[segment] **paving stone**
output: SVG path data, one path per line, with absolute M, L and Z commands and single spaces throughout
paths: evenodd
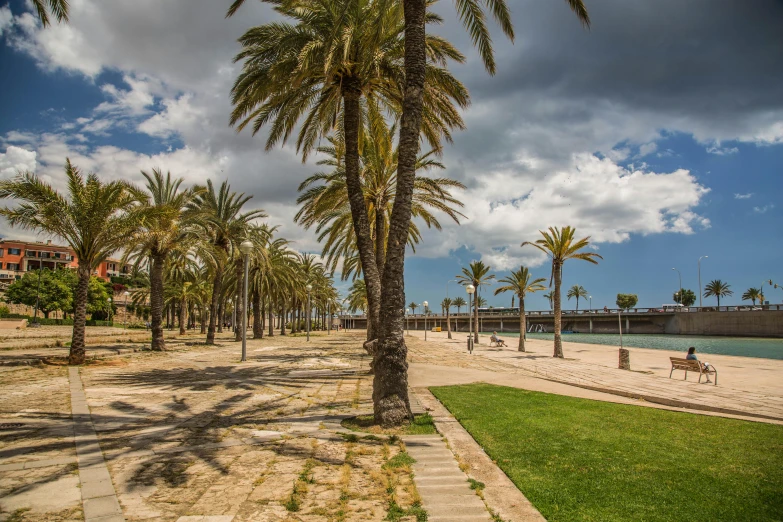
M 115 490 L 111 480 L 106 481 L 90 482 L 82 482 L 81 488 L 82 499 L 89 499 L 115 495 Z
M 95 518 L 122 515 L 122 512 L 118 501 L 115 495 L 111 495 L 109 496 L 101 497 L 89 499 L 85 499 L 83 503 L 84 509 L 85 522 L 93 522 Z

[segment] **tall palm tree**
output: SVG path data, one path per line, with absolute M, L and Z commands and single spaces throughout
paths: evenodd
M 457 310 L 458 314 L 459 314 L 462 307 L 466 306 L 466 302 L 463 297 L 458 297 L 453 300 L 453 306 L 457 308 Z
M 339 138 L 329 137 L 330 145 L 317 148 L 326 158 L 317 163 L 334 168 L 331 172 L 314 174 L 302 183 L 299 188 L 301 195 L 296 202 L 302 205 L 295 219 L 306 228 L 316 225 L 320 241 L 324 242 L 323 253 L 327 265 L 334 271 L 339 262 L 343 260 L 343 280 L 361 272 L 361 264 L 357 250 L 345 177 L 344 163 L 341 157 L 344 144 Z M 397 161 L 397 150 L 394 146 L 394 129 L 383 123 L 365 131 L 365 139 L 361 154 L 361 174 L 364 196 L 374 243 L 374 254 L 377 267 L 382 271 L 384 264 L 389 221 L 395 197 Z M 417 177 L 414 195 L 412 216 L 422 221 L 430 228 L 442 229 L 435 210 L 439 210 L 458 224 L 463 215 L 457 210 L 464 205 L 451 194 L 451 190 L 466 188 L 462 183 L 448 178 Z M 444 168 L 442 164 L 433 160 L 433 150 L 420 157 L 417 167 L 420 173 L 435 168 Z M 412 220 L 409 232 L 408 243 L 414 251 L 422 236 L 416 222 Z
M 720 280 L 713 280 L 705 286 L 705 290 L 703 296 L 706 297 L 715 296 L 717 299 L 718 307 L 720 307 L 720 301 L 721 297 L 727 297 L 733 295 L 733 291 L 730 289 L 730 285 Z
M 444 298 L 441 304 L 442 309 L 444 312 L 446 317 L 446 321 L 447 329 L 448 339 L 452 339 L 450 323 L 450 309 L 453 305 L 452 299 L 448 298 Z
M 569 300 L 573 297 L 577 298 L 576 299 L 576 310 L 579 311 L 579 301 L 580 297 L 585 299 L 588 298 L 588 292 L 580 285 L 574 285 L 567 291 L 567 297 Z
M 479 303 L 478 299 L 479 287 L 487 284 L 495 279 L 495 275 L 490 273 L 491 267 L 483 263 L 483 261 L 474 261 L 469 264 L 469 267 L 462 267 L 462 273 L 457 275 L 455 278 L 465 286 L 471 284 L 475 287 L 475 291 L 473 295 L 474 323 L 475 325 L 474 342 L 478 342 L 479 339 L 478 334 L 479 326 L 478 315 Z
M 554 294 L 553 298 L 554 304 L 554 357 L 563 358 L 561 331 L 561 285 L 563 264 L 570 259 L 577 259 L 586 261 L 594 264 L 598 263 L 596 259 L 604 259 L 599 255 L 593 252 L 582 251 L 589 246 L 590 236 L 574 241 L 575 229 L 569 226 L 560 229 L 556 227 L 549 227 L 549 232 L 539 231 L 543 238 L 532 242 L 523 242 L 520 246 L 531 245 L 545 253 L 551 259 L 552 267 L 550 279 L 550 288 L 554 279 Z
M 43 26 L 46 27 L 50 25 L 50 15 L 54 16 L 58 23 L 69 21 L 69 4 L 68 0 L 32 0 L 33 7 L 34 7 Z
M 164 283 L 164 269 L 172 250 L 181 245 L 193 232 L 188 228 L 192 223 L 186 216 L 186 209 L 192 202 L 196 194 L 192 189 L 180 190 L 183 178 L 172 179 L 170 171 L 164 176 L 159 169 L 153 169 L 151 174 L 144 171 L 140 172 L 146 180 L 145 191 L 136 191 L 136 197 L 140 200 L 139 214 L 142 222 L 131 240 L 125 254 L 124 259 L 135 259 L 137 263 L 150 260 L 150 297 L 152 338 L 151 349 L 161 351 L 165 349 L 165 342 L 163 334 Z M 188 255 L 183 255 L 181 259 L 186 260 Z
M 555 292 L 551 291 L 543 295 L 543 297 L 547 299 L 549 303 L 549 305 L 550 311 L 553 307 L 553 303 L 554 293 Z
M 134 211 L 136 200 L 133 188 L 123 181 L 103 182 L 94 174 L 83 176 L 79 169 L 66 158 L 65 169 L 68 187 L 68 196 L 61 194 L 34 174 L 29 172 L 21 173 L 10 179 L 0 181 L 0 199 L 13 198 L 20 201 L 16 208 L 0 208 L 0 215 L 6 218 L 11 226 L 61 237 L 73 249 L 78 259 L 78 282 L 74 298 L 74 326 L 68 364 L 83 364 L 85 357 L 85 331 L 88 291 L 91 272 L 111 254 L 127 244 L 139 223 L 139 217 Z
M 761 290 L 756 288 L 750 287 L 742 296 L 742 301 L 748 300 L 752 301 L 753 306 L 755 306 L 757 300 L 762 300 L 762 295 Z
M 256 219 L 266 217 L 265 213 L 261 210 L 242 212 L 243 207 L 253 197 L 232 192 L 229 183 L 225 180 L 217 191 L 210 179 L 205 187 L 195 187 L 196 197 L 188 204 L 189 216 L 201 229 L 205 241 L 201 256 L 213 265 L 214 274 L 209 322 L 206 344 L 214 344 L 216 328 L 219 313 L 220 297 L 223 292 L 223 284 L 224 272 L 230 258 L 229 254 L 232 244 L 237 245 L 245 237 L 248 226 Z
M 245 62 L 232 90 L 233 111 L 230 122 L 241 130 L 252 122 L 254 134 L 267 123 L 271 123 L 266 149 L 287 140 L 299 124 L 297 147 L 305 160 L 321 137 L 335 130 L 343 135 L 345 142 L 345 179 L 357 247 L 368 292 L 368 315 L 369 337 L 374 339 L 380 303 L 381 274 L 375 262 L 372 235 L 361 183 L 359 154 L 364 123 L 374 126 L 383 120 L 383 113 L 398 113 L 403 95 L 404 73 L 404 19 L 401 5 L 387 0 L 336 0 L 306 3 L 284 3 L 270 0 L 278 14 L 296 23 L 276 22 L 249 29 L 240 40 L 243 48 L 234 61 Z M 423 133 L 436 149 L 443 135 L 450 140 L 450 129 L 465 127 L 455 104 L 464 107 L 468 104 L 467 90 L 444 68 L 447 60 L 463 61 L 464 57 L 443 38 L 428 38 L 426 42 L 428 62 L 425 68 L 430 84 L 423 95 L 428 100 Z M 230 17 L 243 2 L 234 2 L 228 13 Z M 427 21 L 439 23 L 440 18 L 432 14 Z
M 525 352 L 525 347 L 526 319 L 525 314 L 525 294 L 545 290 L 545 287 L 541 283 L 545 281 L 545 278 L 538 278 L 531 281 L 531 275 L 527 267 L 521 266 L 519 270 L 511 272 L 510 276 L 500 279 L 499 282 L 505 284 L 495 290 L 495 295 L 506 292 L 512 292 L 519 300 L 520 337 L 519 338 L 518 351 Z
M 418 306 L 419 308 L 419 304 L 418 304 L 413 301 L 408 305 L 411 309 L 414 316 L 415 315 L 415 311 Z

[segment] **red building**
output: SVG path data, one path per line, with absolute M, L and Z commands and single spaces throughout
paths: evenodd
M 76 269 L 78 265 L 78 258 L 70 247 L 51 244 L 51 240 L 44 242 L 34 242 L 6 239 L 0 239 L 0 282 L 8 282 L 21 278 L 25 272 L 45 268 L 52 270 L 65 268 Z M 133 268 L 129 265 L 122 266 L 120 260 L 114 259 L 108 259 L 99 265 L 93 274 L 107 281 L 113 276 L 129 274 Z

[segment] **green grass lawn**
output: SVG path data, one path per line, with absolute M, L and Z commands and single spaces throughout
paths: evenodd
M 484 384 L 430 388 L 435 396 L 447 407 L 536 507 L 549 521 L 779 521 L 783 520 L 783 426 L 602 402 Z

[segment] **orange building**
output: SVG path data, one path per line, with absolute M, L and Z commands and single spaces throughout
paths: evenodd
M 70 247 L 51 244 L 51 240 L 44 242 L 35 242 L 5 239 L 0 239 L 0 282 L 9 282 L 22 277 L 25 272 L 44 268 L 52 270 L 65 268 L 76 269 L 78 265 L 78 258 Z M 106 259 L 93 273 L 104 280 L 108 280 L 113 276 L 129 274 L 133 269 L 130 265 L 122 265 L 119 259 Z

